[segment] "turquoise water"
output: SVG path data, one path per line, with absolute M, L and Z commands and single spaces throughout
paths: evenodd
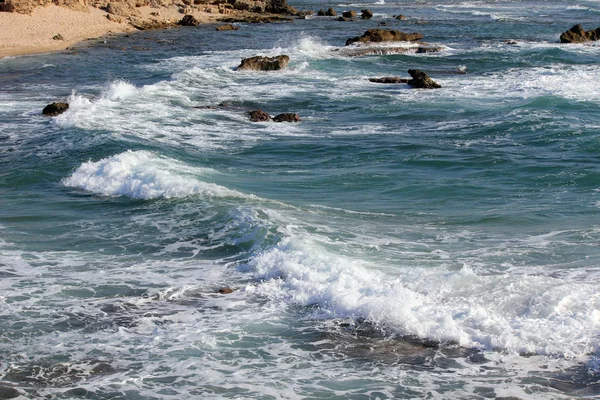
M 337 399 L 434 398 L 479 399 L 489 398 L 550 399 L 591 398 L 600 395 L 598 345 L 600 317 L 600 178 L 600 44 L 561 45 L 559 34 L 579 22 L 588 30 L 599 26 L 600 8 L 596 1 L 506 1 L 391 2 L 339 4 L 310 1 L 291 3 L 302 10 L 370 8 L 376 15 L 371 21 L 340 22 L 315 16 L 289 23 L 242 25 L 238 31 L 216 32 L 213 25 L 109 37 L 60 53 L 0 59 L 0 387 L 16 388 L 24 398 L 160 399 L 175 398 Z M 384 21 L 390 29 L 421 32 L 427 42 L 443 48 L 439 53 L 345 57 L 339 51 L 347 40 Z M 410 68 L 424 69 L 443 88 L 429 91 L 368 82 L 368 77 L 407 76 Z M 289 54 L 287 70 L 265 73 L 235 71 L 241 57 Z M 258 108 L 273 114 L 296 111 L 303 120 L 297 124 L 251 123 L 244 112 Z M 40 114 L 45 104 L 62 99 L 71 103 L 68 112 L 51 119 Z M 405 22 L 391 18 L 399 13 L 409 17 Z M 217 293 L 224 286 L 235 290 L 230 294 Z

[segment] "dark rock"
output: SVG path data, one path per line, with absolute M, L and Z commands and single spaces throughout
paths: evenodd
M 380 23 L 379 21 L 378 26 L 388 26 L 387 22 L 383 21 L 381 22 Z
M 224 31 L 239 30 L 239 27 L 235 26 L 231 24 L 224 24 L 226 25 L 221 25 L 217 27 L 216 28 L 217 31 Z
M 279 114 L 273 118 L 274 123 L 275 122 L 297 122 L 301 121 L 301 119 L 297 113 L 281 113 L 283 114 Z
M 270 13 L 279 14 L 285 14 L 296 15 L 298 14 L 298 10 L 291 6 L 287 4 L 287 0 L 265 0 L 265 11 Z
M 326 16 L 337 16 L 337 14 L 333 8 L 331 6 L 325 13 Z
M 187 14 L 178 22 L 179 25 L 184 26 L 196 26 L 200 25 L 200 21 L 197 20 L 193 15 Z
M 56 116 L 61 114 L 66 111 L 69 107 L 69 103 L 53 102 L 45 107 L 42 112 L 44 115 L 51 116 Z
M 423 38 L 423 35 L 419 33 L 405 33 L 401 31 L 394 30 L 376 29 L 368 29 L 362 36 L 358 37 L 351 38 L 346 41 L 346 46 L 358 42 L 377 42 L 400 41 L 417 41 Z
M 356 15 L 356 11 L 352 10 L 348 11 L 346 11 L 342 13 L 342 16 L 345 18 L 356 18 L 357 14 Z
M 54 36 L 53 37 L 52 39 L 55 40 L 62 40 L 60 41 L 64 40 L 64 38 L 60 33 Z
M 364 19 L 371 19 L 373 17 L 373 13 L 368 9 L 365 9 L 361 10 L 361 18 Z
M 341 16 L 337 18 L 337 21 L 343 22 L 347 22 L 352 21 L 352 19 Z
M 408 72 L 412 78 L 412 79 L 407 82 L 410 85 L 416 88 L 431 89 L 437 88 L 441 88 L 441 86 L 430 78 L 426 73 L 420 70 L 414 69 L 409 69 Z
M 17 389 L 13 388 L 13 387 L 0 385 L 0 399 L 10 399 L 15 398 L 20 396 L 21 394 Z
M 234 292 L 234 290 L 229 287 L 223 287 L 216 291 L 220 294 L 230 294 Z
M 580 43 L 590 41 L 596 41 L 600 39 L 600 27 L 594 30 L 585 31 L 581 25 L 577 24 L 567 31 L 561 34 L 560 39 L 561 43 Z
M 96 375 L 112 373 L 116 371 L 110 364 L 104 362 L 100 362 L 91 369 L 90 374 L 92 375 Z
M 403 83 L 405 84 L 409 82 L 409 79 L 405 78 L 395 77 L 382 77 L 380 78 L 369 78 L 370 83 L 371 82 L 377 83 L 392 84 L 398 84 Z
M 259 109 L 257 110 L 249 111 L 247 114 L 249 115 L 250 121 L 255 122 L 262 122 L 269 121 L 271 120 L 271 116 L 267 113 Z
M 275 57 L 269 57 L 257 56 L 243 59 L 239 67 L 238 65 L 238 70 L 247 70 L 266 71 L 279 70 L 284 68 L 288 66 L 289 60 L 289 56 L 285 55 L 280 55 Z
M 395 19 L 400 20 L 407 20 L 407 18 L 403 15 L 398 15 L 394 17 Z
M 322 9 L 321 9 L 317 12 L 317 16 L 326 16 L 326 12 Z
M 517 41 L 513 40 L 508 40 L 504 43 L 510 45 L 517 45 L 518 43 Z

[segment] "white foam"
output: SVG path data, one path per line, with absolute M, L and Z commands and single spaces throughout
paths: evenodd
M 210 197 L 244 197 L 244 195 L 236 191 L 211 183 L 204 182 L 197 178 L 206 172 L 201 169 L 188 167 L 172 159 L 158 156 L 151 152 L 145 151 L 129 151 L 97 161 L 90 161 L 82 164 L 73 174 L 62 181 L 65 186 L 79 188 L 94 193 L 106 196 L 125 196 L 138 199 L 177 198 L 198 195 Z
M 503 350 L 512 353 L 531 353 L 572 357 L 580 357 L 595 351 L 597 327 L 600 323 L 600 291 L 595 283 L 573 282 L 543 276 L 479 275 L 467 265 L 457 272 L 443 268 L 429 268 L 390 266 L 384 272 L 375 265 L 349 257 L 335 255 L 313 240 L 302 240 L 289 238 L 282 241 L 276 248 L 259 255 L 244 267 L 253 271 L 258 284 L 248 286 L 246 291 L 294 306 L 310 306 L 317 310 L 316 315 L 325 318 L 364 318 L 395 330 L 398 334 L 415 336 L 425 339 L 455 342 L 463 346 Z

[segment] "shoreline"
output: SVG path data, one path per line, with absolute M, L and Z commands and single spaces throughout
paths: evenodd
M 36 7 L 31 14 L 23 14 L 11 12 L 0 12 L 0 59 L 17 56 L 63 51 L 86 40 L 99 38 L 111 34 L 128 33 L 138 31 L 130 22 L 156 24 L 160 30 L 160 25 L 167 26 L 174 26 L 184 15 L 177 6 L 173 5 L 159 8 L 144 6 L 135 9 L 137 15 L 134 19 L 125 17 L 115 16 L 95 7 L 88 6 L 86 11 L 79 11 L 55 5 Z M 223 19 L 249 14 L 236 10 L 228 14 L 220 14 L 217 6 L 208 6 L 202 11 L 198 9 L 186 10 L 186 14 L 192 14 L 201 24 L 218 22 Z M 59 34 L 62 39 L 55 39 Z

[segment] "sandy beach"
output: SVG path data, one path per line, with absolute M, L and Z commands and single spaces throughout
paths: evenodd
M 107 19 L 107 12 L 90 6 L 87 12 L 77 11 L 59 6 L 51 5 L 43 7 L 36 7 L 30 15 L 8 12 L 0 12 L 0 57 L 57 51 L 63 50 L 86 39 L 99 37 L 107 34 L 128 32 L 136 30 L 132 25 L 126 22 L 126 18 L 118 18 L 114 21 Z M 140 21 L 177 22 L 184 16 L 176 6 L 159 8 L 143 7 L 136 8 Z M 201 23 L 214 22 L 223 16 L 215 5 L 210 13 L 195 9 L 190 13 Z M 117 22 L 120 19 L 124 22 Z M 63 38 L 58 39 L 57 35 Z

